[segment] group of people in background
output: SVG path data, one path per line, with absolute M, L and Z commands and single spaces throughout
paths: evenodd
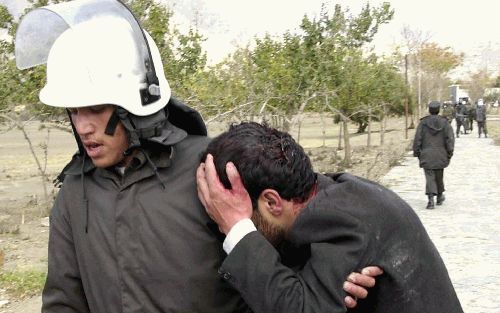
M 458 103 L 454 104 L 445 101 L 442 106 L 442 115 L 447 118 L 450 123 L 455 119 L 456 125 L 456 129 L 455 133 L 457 138 L 462 134 L 466 134 L 473 131 L 473 123 L 476 119 L 479 139 L 483 133 L 485 138 L 487 138 L 486 117 L 486 106 L 482 98 L 478 100 L 475 105 L 472 105 L 470 101 L 466 98 L 461 98 Z

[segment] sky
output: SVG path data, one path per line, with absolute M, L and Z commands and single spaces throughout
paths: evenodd
M 487 66 L 490 72 L 500 73 L 500 0 L 388 0 L 395 12 L 393 20 L 380 28 L 374 42 L 375 51 L 380 54 L 388 53 L 401 42 L 401 30 L 406 26 L 414 31 L 421 32 L 423 36 L 443 47 L 449 46 L 456 52 L 464 52 L 467 58 L 460 72 L 464 72 Z M 318 16 L 323 2 L 333 13 L 333 4 L 338 3 L 356 15 L 367 0 L 196 0 L 158 0 L 173 8 L 175 21 L 182 30 L 195 23 L 207 39 L 205 43 L 209 62 L 215 63 L 234 50 L 236 46 L 245 44 L 255 36 L 263 36 L 266 32 L 278 36 L 289 30 L 296 30 L 302 18 L 306 13 L 310 18 Z M 0 0 L 0 4 L 6 4 L 15 15 L 25 6 L 26 0 Z M 385 1 L 377 0 L 369 1 L 372 6 L 377 6 Z

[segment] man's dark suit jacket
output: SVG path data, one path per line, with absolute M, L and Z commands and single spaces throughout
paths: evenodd
M 252 232 L 242 239 L 224 261 L 219 271 L 224 279 L 239 291 L 255 313 L 280 312 L 284 313 L 301 312 L 330 313 L 347 311 L 343 299 L 347 295 L 341 288 L 348 274 L 370 265 L 377 265 L 384 269 L 384 274 L 377 279 L 376 286 L 369 290 L 368 298 L 359 302 L 356 312 L 385 313 L 454 313 L 463 312 L 449 277 L 446 267 L 418 217 L 409 205 L 394 193 L 378 184 L 347 174 L 333 174 L 326 176 L 318 174 L 319 188 L 318 194 L 300 214 L 290 232 L 288 240 L 298 247 L 310 246 L 310 256 L 297 272 L 282 264 L 278 253 L 259 232 Z

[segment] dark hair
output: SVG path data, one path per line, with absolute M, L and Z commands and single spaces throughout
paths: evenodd
M 317 177 L 314 172 L 309 158 L 303 149 L 289 134 L 270 127 L 266 125 L 253 122 L 244 122 L 240 124 L 230 126 L 229 130 L 214 138 L 208 146 L 203 161 L 208 153 L 212 154 L 217 172 L 221 181 L 226 188 L 231 188 L 225 169 L 227 162 L 232 161 L 239 172 L 245 187 L 255 205 L 256 201 L 263 190 L 267 188 L 275 189 L 281 197 L 287 200 L 305 201 L 311 193 Z
M 429 113 L 433 115 L 435 115 L 439 113 L 440 109 L 440 102 L 438 101 L 431 101 L 429 104 Z

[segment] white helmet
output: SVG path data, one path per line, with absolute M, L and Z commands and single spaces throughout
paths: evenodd
M 40 100 L 46 104 L 58 107 L 81 107 L 102 104 L 112 104 L 120 106 L 134 115 L 143 116 L 152 114 L 158 111 L 166 105 L 170 96 L 170 88 L 163 72 L 163 67 L 158 49 L 150 36 L 146 34 L 159 82 L 159 88 L 161 92 L 161 99 L 143 106 L 140 91 L 148 88 L 143 64 L 128 23 L 122 19 L 100 18 L 79 24 L 61 34 L 52 47 L 48 56 L 47 65 L 47 83 L 40 92 Z
M 142 30 L 131 13 L 120 2 L 113 0 L 77 0 L 72 2 L 53 5 L 32 11 L 21 21 L 16 37 L 16 60 L 18 67 L 25 68 L 47 62 L 47 83 L 40 92 L 40 100 L 47 105 L 59 107 L 82 107 L 103 104 L 114 104 L 137 116 L 145 116 L 153 114 L 165 107 L 171 97 L 171 91 L 165 76 L 158 48 L 148 33 Z M 39 35 L 33 34 L 38 25 L 41 29 Z M 59 32 L 59 36 L 54 36 L 54 31 Z M 32 43 L 35 35 L 38 42 Z

